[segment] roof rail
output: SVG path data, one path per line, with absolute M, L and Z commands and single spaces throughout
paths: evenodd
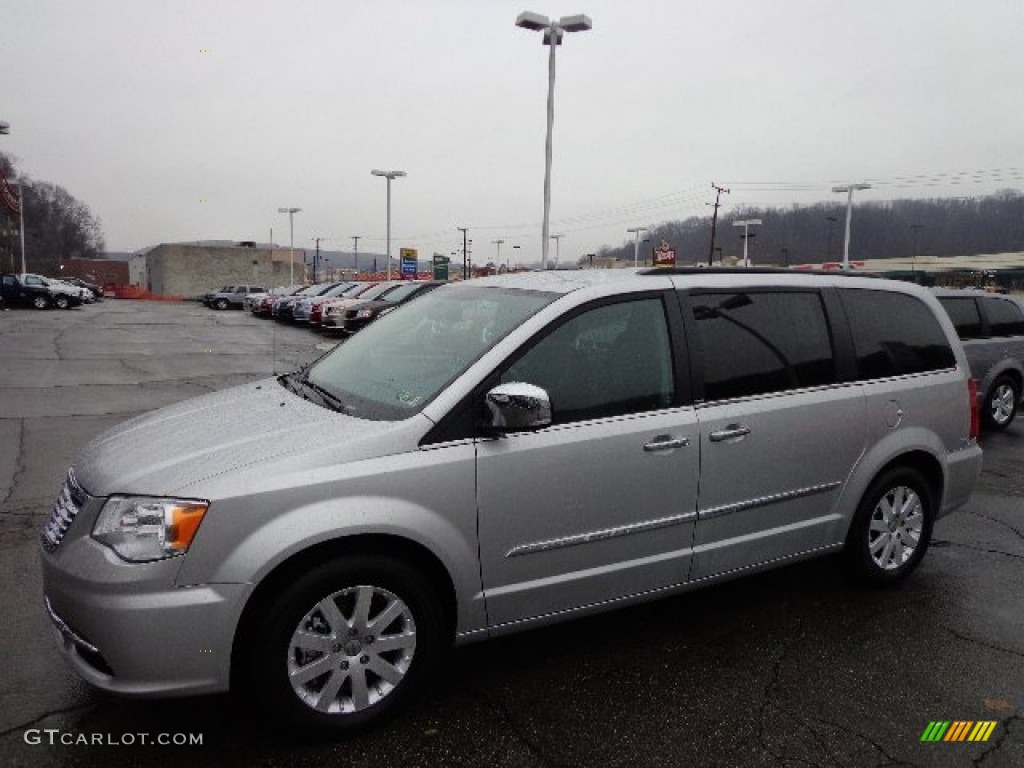
M 819 269 L 796 269 L 780 267 L 653 267 L 639 270 L 637 274 L 644 275 L 670 275 L 674 274 L 683 275 L 708 274 L 776 274 L 799 275 L 836 275 L 862 277 L 875 277 L 872 274 L 847 270 Z

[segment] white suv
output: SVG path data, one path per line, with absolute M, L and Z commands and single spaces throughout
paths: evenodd
M 853 573 L 875 584 L 896 583 L 912 572 L 926 551 L 934 522 L 966 504 L 981 470 L 977 402 L 960 342 L 934 296 L 913 285 L 840 275 L 705 269 L 526 273 L 448 284 L 388 314 L 304 370 L 187 401 L 135 419 L 94 440 L 75 461 L 42 537 L 45 596 L 63 654 L 82 677 L 104 690 L 142 696 L 213 692 L 237 686 L 289 724 L 342 734 L 381 720 L 423 684 L 447 647 L 605 610 L 836 552 Z

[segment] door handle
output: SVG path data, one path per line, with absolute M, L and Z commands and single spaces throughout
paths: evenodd
M 668 450 L 685 447 L 689 444 L 689 439 L 685 437 L 679 438 L 674 438 L 669 435 L 659 435 L 649 442 L 643 445 L 644 452 L 652 452 Z
M 744 437 L 750 433 L 750 428 L 742 425 L 732 424 L 721 430 L 710 432 L 709 437 L 710 441 L 715 442 L 720 442 Z

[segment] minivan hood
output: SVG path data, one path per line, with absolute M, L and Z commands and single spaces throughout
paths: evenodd
M 194 398 L 136 417 L 100 435 L 86 446 L 74 464 L 75 477 L 84 490 L 97 497 L 118 494 L 172 495 L 215 476 L 301 451 L 328 445 L 351 444 L 354 440 L 389 431 L 394 426 L 391 422 L 362 420 L 331 411 L 305 400 L 284 389 L 274 377 Z

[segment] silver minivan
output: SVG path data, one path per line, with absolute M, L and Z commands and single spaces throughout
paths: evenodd
M 895 583 L 907 576 L 925 555 L 934 522 L 966 504 L 981 468 L 976 393 L 953 326 L 933 296 L 917 286 L 859 277 L 756 270 L 657 269 L 521 273 L 444 286 L 382 318 L 306 369 L 180 403 L 127 422 L 89 443 L 70 469 L 42 538 L 45 601 L 63 653 L 80 676 L 101 689 L 140 697 L 242 690 L 282 722 L 343 734 L 383 719 L 426 684 L 447 647 L 646 600 L 832 552 L 854 573 L 873 584 Z

